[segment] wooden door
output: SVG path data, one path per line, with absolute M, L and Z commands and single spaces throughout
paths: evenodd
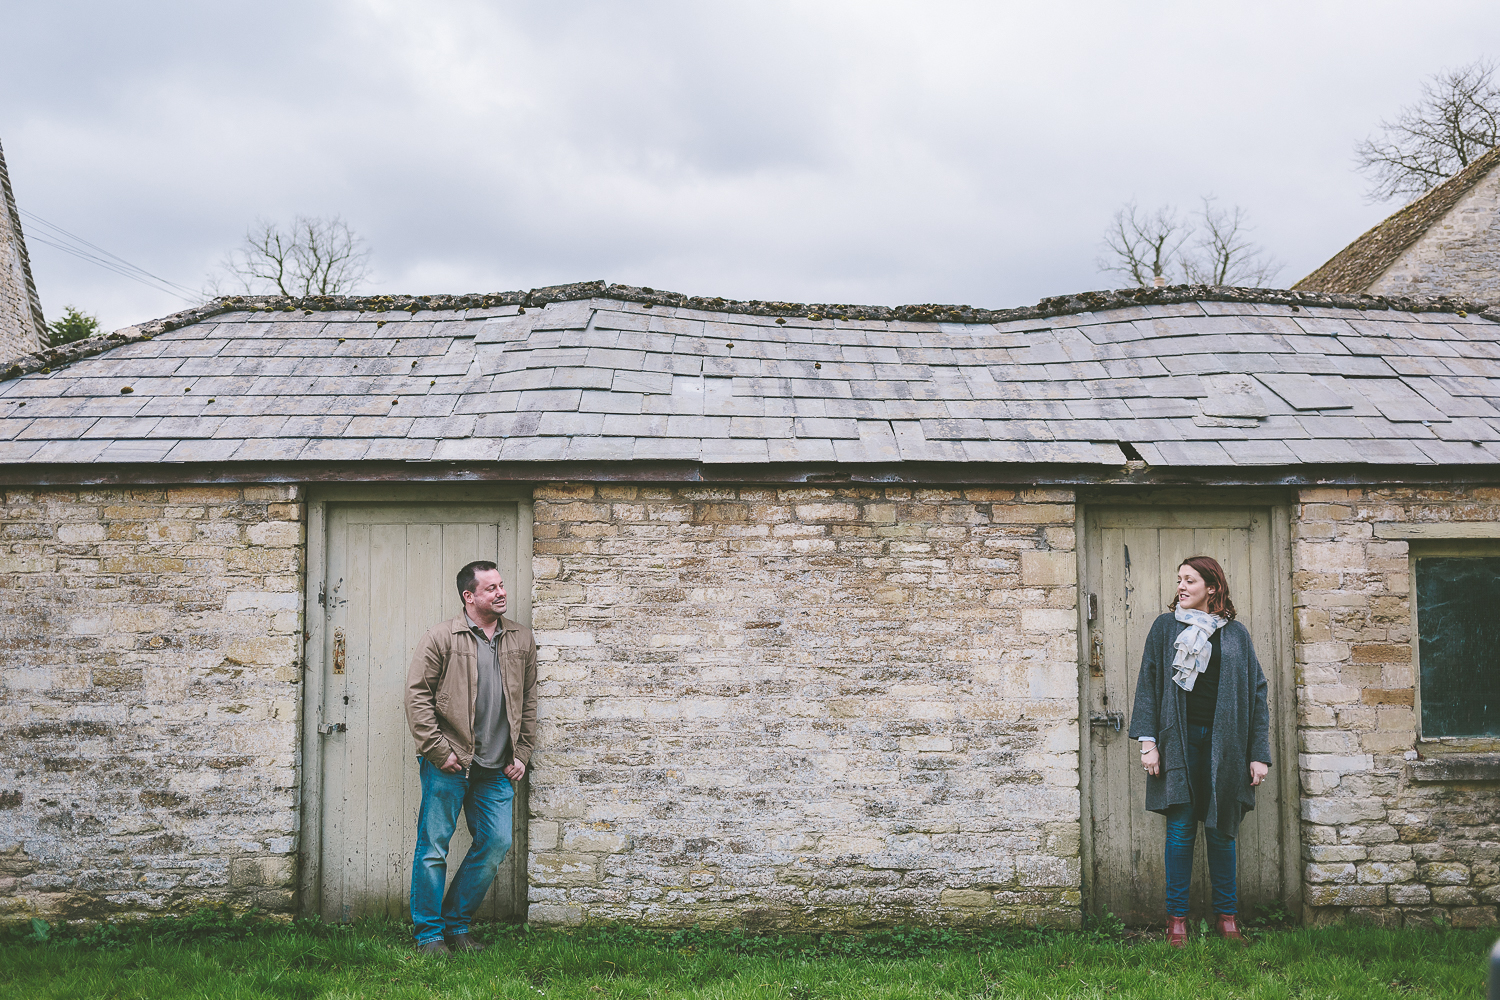
M 327 508 L 321 600 L 323 617 L 318 740 L 321 762 L 318 910 L 325 919 L 343 921 L 376 914 L 404 918 L 409 912 L 411 869 L 420 792 L 415 746 L 403 714 L 406 668 L 422 634 L 462 610 L 454 579 L 461 566 L 478 558 L 497 562 L 509 593 L 507 616 L 529 625 L 529 575 L 519 565 L 517 504 L 330 503 Z M 525 919 L 526 787 L 524 779 L 514 801 L 514 843 L 481 910 L 481 919 Z M 449 882 L 471 841 L 462 817 L 449 849 Z
M 1285 645 L 1291 626 L 1287 594 L 1284 514 L 1271 508 L 1124 506 L 1091 508 L 1086 513 L 1084 602 L 1093 594 L 1095 617 L 1088 625 L 1082 698 L 1088 733 L 1084 736 L 1088 770 L 1089 904 L 1095 914 L 1108 910 L 1134 926 L 1165 922 L 1164 817 L 1144 810 L 1146 776 L 1139 762 L 1139 745 L 1126 737 L 1146 634 L 1174 596 L 1177 569 L 1183 559 L 1200 554 L 1213 556 L 1224 566 L 1239 619 L 1248 627 L 1269 685 L 1274 765 L 1267 780 L 1257 789 L 1256 808 L 1242 821 L 1237 842 L 1240 913 L 1279 899 L 1295 912 L 1299 894 L 1297 833 L 1298 783 L 1294 745 L 1295 722 Z M 1196 848 L 1190 912 L 1212 917 L 1205 848 L 1201 830 Z M 1111 714 L 1123 724 L 1116 732 Z

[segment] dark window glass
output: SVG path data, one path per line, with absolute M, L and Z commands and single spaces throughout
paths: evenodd
M 1422 736 L 1500 736 L 1500 557 L 1420 557 L 1416 560 Z

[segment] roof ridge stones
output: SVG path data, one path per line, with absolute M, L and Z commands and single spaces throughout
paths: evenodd
M 917 304 L 894 306 L 843 304 L 815 304 L 693 296 L 641 286 L 620 285 L 596 280 L 517 291 L 452 295 L 313 296 L 302 298 L 275 296 L 228 296 L 160 318 L 94 337 L 24 355 L 0 371 L 0 381 L 39 372 L 44 374 L 73 362 L 231 312 L 305 313 L 330 312 L 449 311 L 503 307 L 540 308 L 549 304 L 598 298 L 735 315 L 795 317 L 811 320 L 875 320 L 965 324 L 993 324 L 1146 306 L 1206 302 L 1286 305 L 1294 310 L 1317 307 L 1373 311 L 1472 313 L 1500 323 L 1500 310 L 1482 302 L 1466 302 L 1447 297 L 1400 297 L 1225 286 L 1188 285 L 1091 291 L 1044 298 L 1033 306 L 994 309 L 948 304 Z

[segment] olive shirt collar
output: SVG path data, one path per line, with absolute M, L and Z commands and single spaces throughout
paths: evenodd
M 482 629 L 472 621 L 465 610 L 452 620 L 452 632 L 456 634 L 469 631 L 471 629 Z M 500 618 L 497 634 L 502 631 L 516 631 L 519 627 L 517 623 L 503 615 Z

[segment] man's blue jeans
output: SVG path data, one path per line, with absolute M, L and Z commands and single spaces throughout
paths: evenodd
M 1165 854 L 1166 878 L 1166 910 L 1169 916 L 1187 916 L 1195 840 L 1199 821 L 1194 804 L 1184 803 L 1170 807 L 1166 814 L 1167 824 Z M 1216 914 L 1237 914 L 1237 866 L 1235 838 L 1216 829 L 1205 829 L 1209 869 L 1213 892 L 1213 907 Z M 1190 786 L 1199 805 L 1205 809 L 1210 786 L 1211 727 L 1188 725 L 1185 732 Z
M 411 909 L 418 945 L 469 931 L 473 918 L 495 878 L 497 870 L 512 845 L 512 807 L 514 788 L 501 769 L 475 767 L 449 775 L 422 757 L 419 764 L 422 795 L 412 876 Z M 462 807 L 473 840 L 445 897 L 444 893 L 449 845 Z

